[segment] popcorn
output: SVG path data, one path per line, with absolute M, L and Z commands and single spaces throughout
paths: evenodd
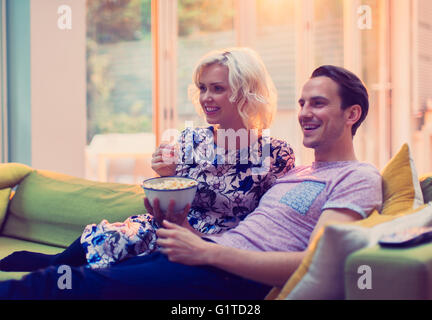
M 162 181 L 153 183 L 149 182 L 143 184 L 143 188 L 147 188 L 159 190 L 171 190 L 184 189 L 195 186 L 198 184 L 196 181 L 187 179 L 167 179 Z

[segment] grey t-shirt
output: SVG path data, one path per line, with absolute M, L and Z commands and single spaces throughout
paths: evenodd
M 380 209 L 382 204 L 382 185 L 381 176 L 374 166 L 356 161 L 340 161 L 336 162 L 315 162 L 310 166 L 300 166 L 291 170 L 283 177 L 277 180 L 276 184 L 264 194 L 257 208 L 251 213 L 236 227 L 221 234 L 205 236 L 222 245 L 243 249 L 259 251 L 301 251 L 307 248 L 310 236 L 322 212 L 328 209 L 349 209 L 359 214 L 362 218 L 366 218 L 374 209 Z

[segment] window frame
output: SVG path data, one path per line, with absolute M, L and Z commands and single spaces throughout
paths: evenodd
M 178 37 L 177 0 L 173 1 L 151 1 L 151 25 L 152 47 L 153 80 L 152 84 L 153 88 L 153 132 L 155 136 L 157 146 L 161 143 L 162 137 L 164 131 L 176 127 L 177 121 L 177 111 L 176 107 L 177 93 L 177 39 Z
M 6 0 L 0 0 L 0 14 L 1 17 L 0 32 L 0 82 L 1 86 L 0 91 L 0 95 L 1 99 L 0 104 L 0 137 L 1 135 L 0 144 L 0 163 L 8 162 L 8 132 L 7 109 L 7 67 L 6 60 L 7 62 L 6 49 Z
M 7 80 L 7 142 L 7 147 L 8 161 L 23 163 L 32 166 L 32 152 L 31 89 L 31 36 L 30 25 L 31 5 L 30 0 L 15 1 L 3 0 L 6 19 L 2 23 L 6 26 L 4 43 L 6 43 L 6 59 L 7 72 L 5 76 Z

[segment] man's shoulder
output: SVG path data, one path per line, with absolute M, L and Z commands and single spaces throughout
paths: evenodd
M 334 186 L 342 186 L 344 188 L 350 185 L 365 188 L 369 188 L 372 190 L 378 190 L 381 186 L 382 177 L 378 169 L 373 164 L 365 162 L 353 162 L 344 167 L 342 167 L 335 171 L 332 175 L 331 184 Z
M 352 165 L 350 169 L 353 173 L 354 174 L 359 175 L 363 175 L 375 177 L 381 177 L 381 175 L 379 171 L 376 166 L 370 163 L 366 162 L 359 162 L 352 164 Z
M 318 176 L 322 175 L 326 177 L 335 177 L 333 178 L 342 177 L 353 176 L 367 178 L 381 178 L 380 172 L 373 164 L 365 162 L 353 161 L 343 161 L 339 162 L 329 162 L 324 164 L 320 164 L 314 163 L 311 165 L 300 165 L 287 172 L 285 175 L 277 180 L 288 180 L 292 178 L 297 178 L 303 175 L 314 176 Z
M 312 167 L 308 165 L 297 165 L 288 171 L 282 176 L 276 179 L 276 184 L 278 183 L 291 182 L 295 182 L 301 180 L 310 175 L 313 171 Z

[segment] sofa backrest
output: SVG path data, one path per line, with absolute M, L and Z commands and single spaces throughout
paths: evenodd
M 103 218 L 111 222 L 124 221 L 127 217 L 145 213 L 143 202 L 144 193 L 140 186 L 136 185 L 113 183 L 104 183 L 87 180 L 48 171 L 35 170 L 21 181 L 9 205 L 6 217 L 2 227 L 2 235 L 63 247 L 67 246 L 80 236 L 85 226 L 92 223 L 99 223 Z

